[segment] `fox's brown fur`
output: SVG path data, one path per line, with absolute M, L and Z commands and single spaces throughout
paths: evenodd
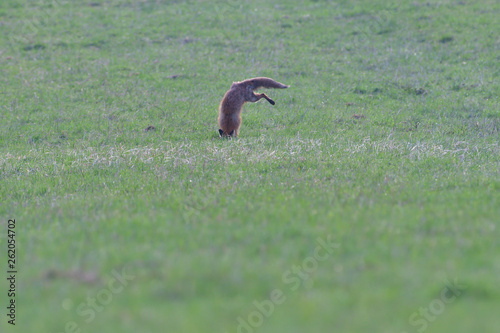
M 238 136 L 240 126 L 242 121 L 241 116 L 242 106 L 247 102 L 256 102 L 263 98 L 265 98 L 270 104 L 274 105 L 276 103 L 265 94 L 256 94 L 253 91 L 259 88 L 277 88 L 282 89 L 290 87 L 270 78 L 264 77 L 257 77 L 238 82 L 233 82 L 230 89 L 225 94 L 220 104 L 218 121 L 219 127 L 219 134 L 224 137 L 231 136 Z

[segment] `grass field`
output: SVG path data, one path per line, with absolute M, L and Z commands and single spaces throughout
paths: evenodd
M 16 219 L 16 327 L 7 322 L 9 280 L 0 281 L 0 332 L 274 332 L 498 332 L 500 325 L 500 143 L 500 1 L 472 1 L 319 1 L 258 1 L 4 0 L 0 2 L 0 267 L 7 277 L 7 220 Z M 217 105 L 233 81 L 266 75 L 291 87 L 285 90 L 266 90 L 276 103 L 275 107 L 264 101 L 245 105 L 239 139 L 222 140 L 217 136 Z

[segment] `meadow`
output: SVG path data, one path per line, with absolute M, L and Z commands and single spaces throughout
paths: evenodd
M 0 281 L 0 332 L 245 332 L 407 332 L 498 332 L 500 305 L 500 97 L 500 2 L 495 0 L 471 1 L 325 1 L 319 0 L 263 1 L 1 0 L 0 17 L 0 269 L 7 274 L 8 219 L 16 219 L 16 326 L 7 323 L 9 280 Z M 232 82 L 265 75 L 290 86 L 287 90 L 264 90 L 277 104 L 262 102 L 245 104 L 239 139 L 219 139 L 216 120 L 219 102 Z

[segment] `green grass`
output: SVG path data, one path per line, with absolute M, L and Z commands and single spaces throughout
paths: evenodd
M 7 280 L 1 282 L 1 331 L 38 332 L 368 332 L 497 332 L 499 326 L 500 224 L 500 65 L 500 3 L 496 1 L 406 1 L 399 5 L 378 1 L 127 1 L 25 1 L 3 0 L 0 5 L 0 213 L 2 270 L 6 271 L 6 220 L 17 219 L 17 327 L 7 324 Z M 265 92 L 276 101 L 275 107 L 263 102 L 245 105 L 239 139 L 222 140 L 217 137 L 217 106 L 231 82 L 266 75 L 292 87 Z M 289 273 L 313 259 L 319 239 L 335 241 L 339 246 L 308 273 Z M 255 303 L 267 304 L 276 288 L 282 291 L 282 300 L 269 315 L 258 316 Z M 449 304 L 441 299 L 456 278 L 462 290 Z M 125 268 L 131 278 L 116 292 L 115 274 Z M 238 328 L 240 318 L 250 318 L 259 327 Z M 99 298 L 93 309 L 85 303 Z M 419 311 L 430 307 L 427 317 Z

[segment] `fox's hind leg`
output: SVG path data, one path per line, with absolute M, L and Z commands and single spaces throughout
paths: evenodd
M 271 105 L 275 105 L 275 102 L 271 99 L 264 93 L 260 94 L 254 94 L 254 97 L 251 102 L 256 102 L 263 98 L 265 98 Z

